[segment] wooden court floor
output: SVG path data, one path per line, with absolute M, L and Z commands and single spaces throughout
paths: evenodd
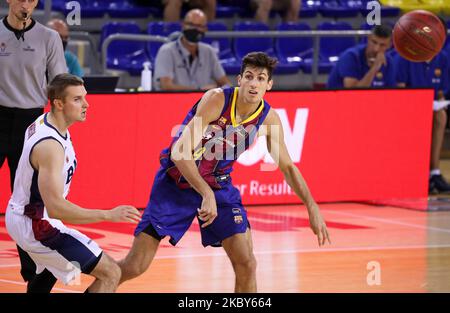
M 253 231 L 254 248 L 258 266 L 257 271 L 258 291 L 271 293 L 324 292 L 450 292 L 450 211 L 424 212 L 385 206 L 375 206 L 350 203 L 320 205 L 331 235 L 332 244 L 319 249 L 316 239 L 308 226 L 307 212 L 303 206 L 261 206 L 248 208 L 250 220 Z M 234 273 L 222 248 L 201 247 L 198 224 L 195 222 L 176 248 L 164 240 L 152 265 L 143 275 L 120 286 L 118 292 L 232 292 L 234 285 Z M 116 259 L 124 258 L 131 245 L 134 225 L 102 223 L 77 228 L 98 242 L 105 251 Z M 25 286 L 19 274 L 19 262 L 14 244 L 6 233 L 4 216 L 0 216 L 0 292 L 25 292 Z M 82 275 L 74 285 L 64 285 L 58 282 L 53 292 L 82 292 L 93 281 L 90 277 Z

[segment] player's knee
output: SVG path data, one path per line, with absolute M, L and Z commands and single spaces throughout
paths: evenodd
M 118 285 L 120 278 L 121 274 L 122 276 L 122 271 L 120 269 L 119 264 L 118 266 L 115 262 L 111 267 L 110 277 L 111 281 Z
M 237 271 L 242 271 L 248 273 L 255 273 L 256 271 L 257 263 L 256 259 L 253 254 L 252 254 L 245 258 L 242 258 L 234 262 L 234 266 Z
M 445 127 L 447 119 L 447 115 L 445 111 L 444 110 L 440 110 L 436 112 L 435 113 L 433 116 L 433 122 L 435 127 Z
M 92 274 L 93 275 L 98 279 L 105 282 L 113 284 L 117 284 L 119 281 L 121 277 L 121 270 L 118 264 L 112 259 L 109 256 L 105 255 L 102 258 L 101 262 L 97 267 Z
M 119 266 L 114 262 L 111 262 L 108 266 L 107 268 L 105 279 L 106 280 L 110 283 L 116 285 L 117 285 L 121 277 L 121 270 Z

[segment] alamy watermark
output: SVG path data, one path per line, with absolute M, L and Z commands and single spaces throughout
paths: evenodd
M 366 279 L 367 285 L 372 286 L 377 286 L 381 285 L 381 266 L 379 262 L 377 261 L 371 261 L 367 263 L 366 269 L 369 271 L 366 277 Z
M 371 1 L 367 3 L 366 8 L 366 9 L 371 11 L 367 14 L 366 20 L 367 24 L 372 26 L 375 25 L 381 25 L 381 6 L 379 2 L 377 1 Z
M 73 275 L 72 279 L 67 283 L 67 285 L 72 286 L 80 286 L 81 284 L 81 267 L 79 263 L 75 261 L 71 262 L 66 264 L 66 270 L 72 273 Z
M 80 26 L 81 24 L 81 4 L 77 1 L 71 1 L 67 3 L 66 4 L 66 9 L 70 10 L 66 17 L 66 23 L 70 26 L 75 26 L 73 25 Z

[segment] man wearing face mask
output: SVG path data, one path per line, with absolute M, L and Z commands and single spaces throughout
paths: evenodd
M 7 160 L 10 171 L 11 192 L 14 185 L 16 171 L 22 150 L 25 131 L 43 112 L 43 108 L 47 103 L 47 85 L 56 75 L 67 72 L 62 45 L 58 33 L 35 21 L 31 16 L 39 0 L 5 0 L 8 4 L 8 15 L 0 20 L 0 168 Z M 28 282 L 27 292 L 50 292 L 56 281 L 55 277 L 45 268 L 36 274 L 36 266 L 27 253 L 17 246 L 21 264 L 21 274 L 24 280 Z M 7 192 L 6 186 L 0 186 L 0 192 Z
M 201 42 L 207 29 L 207 20 L 205 15 L 200 9 L 192 9 L 186 15 L 183 24 L 183 33 L 176 41 L 164 44 L 158 51 L 155 62 L 154 84 L 157 90 L 206 90 L 231 84 L 224 71 L 213 48 L 209 45 Z
M 69 33 L 69 29 L 67 24 L 63 20 L 59 19 L 52 19 L 47 23 L 47 27 L 48 27 L 58 32 L 62 41 L 64 52 L 64 54 L 69 74 L 75 75 L 82 78 L 84 74 L 82 69 L 75 54 L 70 51 L 66 49 L 68 43 Z

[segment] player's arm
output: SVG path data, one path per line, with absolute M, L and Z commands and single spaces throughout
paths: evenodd
M 290 157 L 284 141 L 284 134 L 280 118 L 279 117 L 275 110 L 271 109 L 264 123 L 267 128 L 267 147 L 272 157 L 280 169 L 284 176 L 286 181 L 296 194 L 303 202 L 307 208 L 310 221 L 310 225 L 313 231 L 318 236 L 318 241 L 320 246 L 324 244 L 327 239 L 330 242 L 328 231 L 317 204 L 313 198 L 305 181 L 297 167 L 295 166 Z
M 62 172 L 64 164 L 64 151 L 60 143 L 52 139 L 47 139 L 37 144 L 32 151 L 30 159 L 34 169 L 38 170 L 38 186 L 41 196 L 50 218 L 59 219 L 66 222 L 74 224 L 82 224 L 99 222 L 104 221 L 112 221 L 117 222 L 121 221 L 136 222 L 140 221 L 140 214 L 134 207 L 128 206 L 120 206 L 110 210 L 102 210 L 84 209 L 66 200 L 63 195 L 65 181 Z
M 379 71 L 380 70 L 382 65 L 387 63 L 386 62 L 386 61 L 384 53 L 378 53 L 376 58 L 373 62 L 373 64 L 361 80 L 351 77 L 345 77 L 343 81 L 344 87 L 345 88 L 367 88 L 371 87 L 373 81 L 376 75 Z
M 171 152 L 171 158 L 174 163 L 183 176 L 196 191 L 202 196 L 203 200 L 202 207 L 199 212 L 201 220 L 206 221 L 201 227 L 205 227 L 212 223 L 212 222 L 217 215 L 217 211 L 214 193 L 210 186 L 206 182 L 200 174 L 196 165 L 193 155 L 193 149 L 201 143 L 202 137 L 208 125 L 219 118 L 224 105 L 224 95 L 221 89 L 218 88 L 207 91 L 198 104 L 196 114 L 186 126 L 183 131 L 180 137 L 172 147 Z

